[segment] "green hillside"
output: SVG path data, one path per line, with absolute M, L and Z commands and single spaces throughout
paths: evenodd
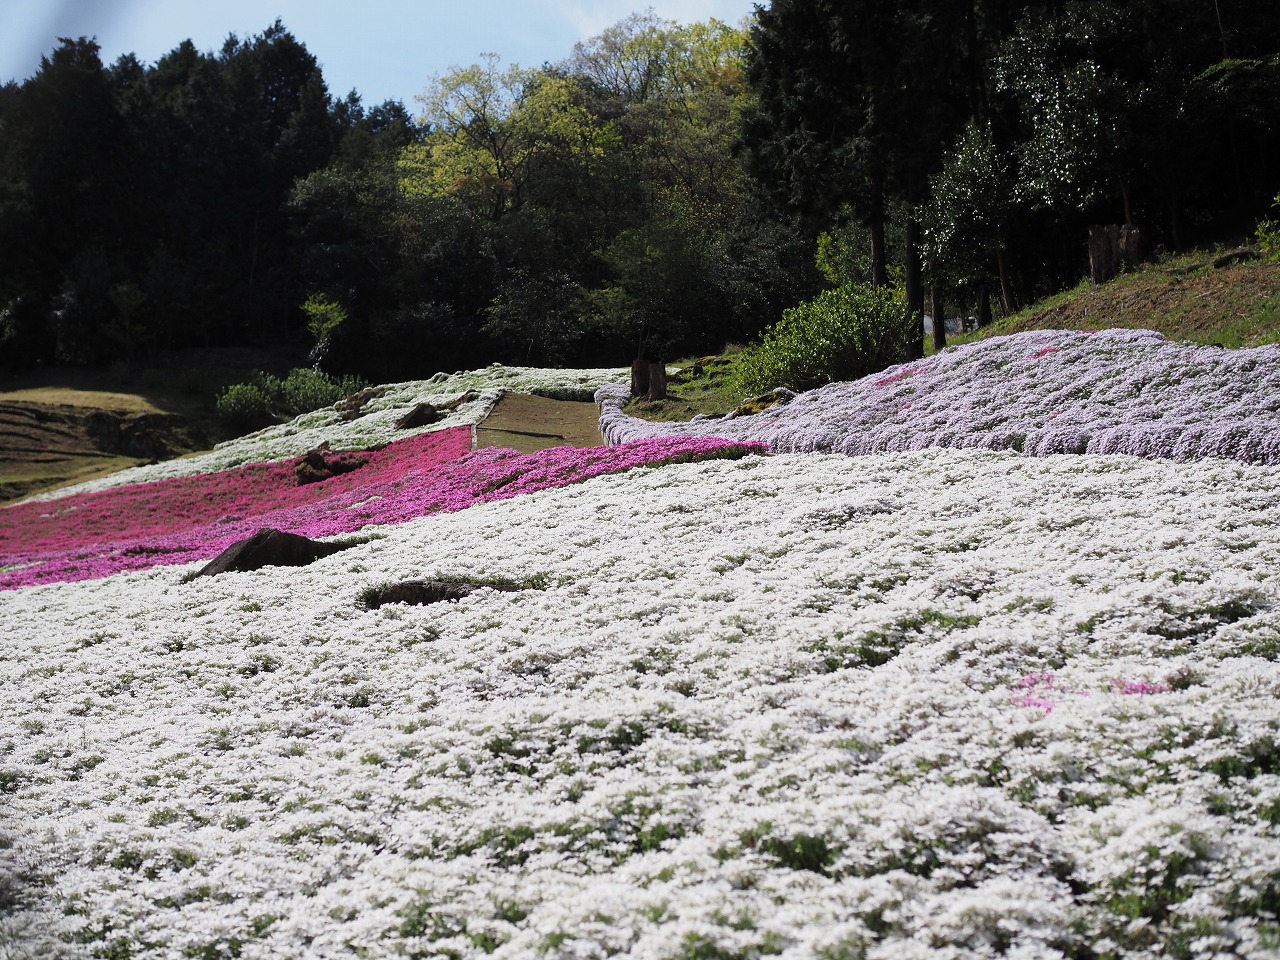
M 949 344 L 967 343 L 980 338 L 1037 329 L 1081 329 L 1140 328 L 1158 331 L 1170 339 L 1233 347 L 1253 346 L 1280 341 L 1280 263 L 1268 262 L 1252 247 L 1195 251 L 1163 257 L 1096 287 L 1086 278 L 1073 288 L 1033 304 L 976 333 L 947 338 Z

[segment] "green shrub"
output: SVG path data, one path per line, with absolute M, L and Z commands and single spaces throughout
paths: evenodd
M 271 412 L 271 403 L 266 393 L 258 382 L 232 384 L 217 398 L 216 407 L 217 417 L 227 425 L 235 429 L 253 429 L 271 422 L 273 418 Z
M 757 393 L 781 386 L 801 390 L 840 380 L 852 380 L 910 359 L 911 330 L 905 319 L 905 302 L 901 289 L 886 287 L 875 288 L 860 284 L 846 284 L 783 312 L 781 321 L 765 331 L 762 342 L 744 352 L 739 363 L 738 386 L 745 393 Z
M 351 376 L 335 379 L 319 370 L 297 367 L 283 380 L 269 374 L 259 374 L 250 382 L 231 385 L 217 398 L 216 408 L 218 417 L 229 427 L 240 430 L 253 429 L 326 407 L 369 386 L 365 380 Z
M 328 406 L 369 386 L 367 382 L 355 377 L 347 377 L 337 380 L 318 370 L 307 368 L 298 368 L 291 371 L 280 385 L 278 409 L 286 416 L 291 417 Z

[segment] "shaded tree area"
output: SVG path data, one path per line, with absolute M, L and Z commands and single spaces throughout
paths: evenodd
M 468 357 L 528 364 L 619 364 L 642 354 L 651 359 L 712 350 L 753 336 L 817 283 L 810 248 L 791 214 L 773 207 L 736 150 L 742 113 L 752 96 L 743 74 L 744 32 L 715 21 L 683 27 L 650 14 L 632 16 L 577 46 L 565 61 L 532 70 L 505 64 L 495 55 L 437 77 L 419 99 L 421 137 L 403 148 L 393 164 L 369 165 L 357 173 L 325 169 L 300 182 L 294 199 L 311 240 L 318 222 L 308 211 L 329 210 L 333 237 L 360 238 L 354 247 L 313 244 L 307 275 L 348 307 L 352 321 L 331 361 L 369 375 L 430 349 L 443 367 L 466 362 Z M 308 199 L 345 181 L 342 201 Z M 393 344 L 408 346 L 410 354 L 387 352 Z
M 159 348 L 270 342 L 298 327 L 299 283 L 284 205 L 297 178 L 348 154 L 367 152 L 386 126 L 379 110 L 366 114 L 355 97 L 333 103 L 315 59 L 278 21 L 260 35 L 246 40 L 231 37 L 217 53 L 200 53 L 187 41 L 148 68 L 129 55 L 104 68 L 94 41 L 64 38 L 26 83 L 5 86 L 0 102 L 0 361 L 6 367 L 143 358 Z
M 772 185 L 775 202 L 804 216 L 811 232 L 822 233 L 828 276 L 840 266 L 882 284 L 896 259 L 916 332 L 928 288 L 936 305 L 950 302 L 985 319 L 993 298 L 1007 310 L 1073 282 L 1086 272 L 1086 230 L 1091 223 L 1136 225 L 1149 245 L 1171 247 L 1250 232 L 1280 182 L 1280 8 L 1264 0 L 1065 0 L 1049 3 L 1020 0 L 773 0 L 753 24 L 745 69 L 758 95 L 744 128 L 756 177 Z
M 715 21 L 684 27 L 649 14 L 632 16 L 578 46 L 562 63 L 526 70 L 491 57 L 435 78 L 421 96 L 416 118 L 395 101 L 366 109 L 357 94 L 333 98 L 315 59 L 278 21 L 261 34 L 203 53 L 187 41 L 149 67 L 129 55 L 106 67 L 93 40 L 64 38 L 27 82 L 0 88 L 0 367 L 142 359 L 161 349 L 308 340 L 304 303 L 318 296 L 335 311 L 312 356 L 329 371 L 392 380 L 490 362 L 623 364 L 635 356 L 711 350 L 752 336 L 817 285 L 811 246 L 789 213 L 773 207 L 735 149 L 742 114 L 754 96 L 744 77 L 745 32 Z
M 919 314 L 963 311 L 984 320 L 1081 277 L 1090 224 L 1133 224 L 1152 248 L 1249 233 L 1280 187 L 1280 7 L 1265 0 L 772 0 L 743 28 L 714 21 L 684 26 L 649 14 L 635 14 L 576 46 L 563 61 L 528 70 L 491 56 L 433 78 L 412 115 L 397 101 L 366 108 L 357 94 L 331 96 L 315 57 L 279 23 L 206 53 L 185 42 L 151 66 L 129 55 L 106 67 L 93 40 L 64 38 L 27 82 L 0 87 L 0 368 L 142 359 L 161 349 L 308 341 L 307 302 L 327 305 L 312 360 L 329 371 L 386 381 L 497 361 L 534 364 L 618 364 L 719 350 L 727 341 L 747 341 L 825 284 L 901 282 L 912 352 L 924 350 Z

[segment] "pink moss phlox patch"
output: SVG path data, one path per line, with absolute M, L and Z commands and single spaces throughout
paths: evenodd
M 1060 352 L 1062 347 L 1052 346 L 1048 346 L 1027 355 L 1027 359 L 1039 359 L 1053 353 Z
M 1041 708 L 1046 714 L 1052 711 L 1062 697 L 1068 696 L 1089 697 L 1090 691 L 1076 691 L 1060 686 L 1055 675 L 1050 672 L 1031 672 L 1014 685 L 1011 695 L 1011 701 L 1015 706 Z
M 872 381 L 872 385 L 877 389 L 881 389 L 886 386 L 915 376 L 927 369 L 927 365 L 922 365 L 918 367 L 905 367 L 892 374 L 887 375 L 876 379 Z
M 26 503 L 0 509 L 0 555 L 8 565 L 11 557 L 100 547 L 112 543 L 137 543 L 154 536 L 170 536 L 216 523 L 229 524 L 269 512 L 300 507 L 365 485 L 369 480 L 399 475 L 411 467 L 421 468 L 459 458 L 470 450 L 470 428 L 465 426 L 411 437 L 370 453 L 363 470 L 333 477 L 321 483 L 298 485 L 296 470 L 306 457 L 254 464 L 226 471 L 123 486 L 100 492 L 77 494 L 53 501 Z
M 1124 695 L 1146 695 L 1166 692 L 1168 688 L 1164 683 L 1154 683 L 1143 680 L 1132 680 L 1116 679 L 1112 685 L 1113 692 Z
M 1011 700 L 1015 706 L 1040 708 L 1047 713 L 1053 711 L 1056 701 L 1049 696 L 1056 689 L 1056 680 L 1053 673 L 1030 672 L 1015 684 L 1011 696 Z
M 349 533 L 371 524 L 396 524 L 437 512 L 462 510 L 474 504 L 513 497 L 637 467 L 768 452 L 765 445 L 704 438 L 654 438 L 614 447 L 556 448 L 526 455 L 494 447 L 470 452 L 469 426 L 410 437 L 369 453 L 368 463 L 356 471 L 298 487 L 294 470 L 302 458 L 68 497 L 67 502 L 22 504 L 0 510 L 0 569 L 0 591 L 35 584 L 90 579 L 125 571 L 206 559 L 267 526 L 315 538 Z

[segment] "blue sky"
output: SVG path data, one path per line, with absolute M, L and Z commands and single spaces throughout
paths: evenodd
M 130 51 L 150 64 L 189 37 L 200 50 L 218 50 L 229 33 L 245 36 L 259 33 L 278 17 L 321 63 L 331 92 L 340 96 L 355 87 L 367 105 L 400 98 L 412 112 L 414 95 L 423 91 L 432 77 L 453 66 L 475 63 L 483 52 L 499 53 L 504 62 L 535 66 L 567 57 L 575 41 L 592 36 L 633 12 L 652 7 L 659 16 L 687 23 L 714 17 L 734 24 L 752 12 L 754 0 L 265 0 L 0 0 L 0 83 L 28 78 L 38 68 L 40 57 L 53 49 L 59 36 L 97 36 L 105 64 Z

